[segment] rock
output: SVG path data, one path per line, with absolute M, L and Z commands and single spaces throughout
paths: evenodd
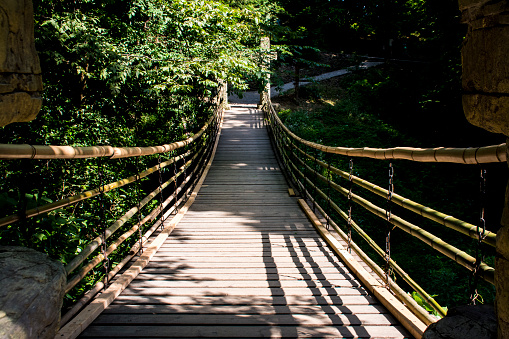
M 42 100 L 39 93 L 43 88 L 39 58 L 35 49 L 33 8 L 31 0 L 0 0 L 0 127 L 13 122 L 24 122 L 33 120 L 37 116 L 42 104 Z
M 459 6 L 462 13 L 462 22 L 468 24 L 468 31 L 462 47 L 462 85 L 464 93 L 463 100 L 464 111 L 468 121 L 473 124 L 495 133 L 502 133 L 509 136 L 509 71 L 509 27 L 509 2 L 505 0 L 459 0 Z
M 474 125 L 485 129 L 493 133 L 509 134 L 509 96 L 491 95 L 481 93 L 479 94 L 464 94 L 462 98 L 465 116 L 470 123 Z
M 51 260 L 44 254 L 28 248 L 0 246 L 0 338 L 22 339 L 27 338 L 54 338 L 59 327 L 60 315 L 66 284 L 66 271 L 61 263 Z
M 468 305 L 453 308 L 448 312 L 447 316 L 437 322 L 430 325 L 423 334 L 423 339 L 497 339 L 497 319 L 495 315 L 494 307 L 490 305 Z

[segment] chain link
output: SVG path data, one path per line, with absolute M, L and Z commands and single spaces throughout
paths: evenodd
M 164 201 L 162 184 L 163 180 L 162 179 L 161 157 L 161 155 L 158 155 L 158 164 L 159 180 L 160 200 L 160 212 L 159 210 L 160 216 L 160 224 L 159 228 L 162 230 L 164 228 L 163 221 L 163 201 Z
M 186 156 L 187 150 L 187 146 L 184 150 L 184 152 L 182 155 L 184 170 L 184 175 L 183 179 L 185 199 L 183 200 L 187 201 L 188 197 L 187 188 L 186 190 L 187 173 Z
M 476 228 L 477 238 L 478 238 L 475 255 L 476 260 L 474 269 L 472 274 L 469 280 L 470 294 L 470 304 L 475 305 L 478 299 L 482 299 L 482 296 L 478 292 L 477 288 L 479 279 L 480 267 L 481 264 L 484 260 L 484 247 L 483 242 L 485 239 L 487 234 L 485 216 L 485 209 L 486 187 L 486 169 L 481 168 L 480 175 L 480 197 L 479 201 L 480 207 L 480 214 L 479 221 Z
M 318 170 L 318 156 L 320 151 L 319 150 L 315 150 L 314 163 L 315 178 L 318 180 L 319 171 Z M 312 200 L 313 204 L 313 212 L 317 213 L 316 212 L 316 199 L 314 199 Z M 312 188 L 311 190 L 310 188 L 310 193 L 313 192 Z
M 136 193 L 137 204 L 138 226 L 139 248 L 139 255 L 143 254 L 143 239 L 141 223 L 141 187 L 140 189 L 141 182 L 139 174 L 139 170 L 140 156 L 136 157 L 135 166 L 136 176 L 135 174 L 136 180 L 136 189 L 137 195 Z
M 106 230 L 106 226 L 102 227 L 102 225 L 100 225 L 102 229 L 101 239 L 102 237 L 101 251 L 104 258 L 103 262 L 104 274 L 105 272 L 104 279 L 104 291 L 108 287 L 109 283 L 109 278 L 108 278 L 110 267 L 110 260 L 107 253 Z M 103 162 L 101 156 L 98 159 L 99 165 L 98 163 L 99 191 L 100 211 L 101 211 L 99 219 L 100 219 L 99 223 L 104 223 L 105 215 L 104 210 L 105 212 L 104 205 L 104 173 Z
M 389 184 L 388 189 L 387 200 L 386 217 L 387 221 L 390 221 L 392 212 L 391 209 L 392 196 L 394 191 L 394 168 L 391 162 L 389 165 Z
M 178 196 L 177 169 L 177 160 L 176 162 L 177 152 L 175 151 L 174 150 L 173 155 L 174 163 L 173 161 L 174 167 L 173 165 L 174 171 L 174 190 L 173 195 L 174 203 L 175 207 L 173 212 L 171 213 L 174 214 L 178 214 L 179 210 L 178 209 L 177 200 Z
M 386 236 L 385 261 L 385 270 L 384 268 L 385 276 L 385 287 L 390 291 L 390 287 L 389 280 L 391 275 L 390 259 L 391 261 L 391 232 L 393 228 L 390 222 L 392 215 L 392 198 L 394 190 L 394 168 L 391 162 L 389 165 L 389 182 L 387 198 L 386 218 L 387 220 Z
M 331 159 L 328 159 L 327 164 L 328 164 L 327 171 L 327 199 L 328 211 L 326 221 L 326 229 L 329 230 L 330 228 L 330 218 L 332 208 L 331 207 L 331 196 L 330 198 L 331 190 L 331 175 L 332 177 L 331 170 L 331 165 L 330 163 Z
M 348 198 L 348 219 L 347 224 L 348 239 L 347 248 L 348 250 L 351 254 L 352 232 L 352 199 L 353 177 L 353 159 L 351 158 L 349 162 L 349 190 L 347 198 Z

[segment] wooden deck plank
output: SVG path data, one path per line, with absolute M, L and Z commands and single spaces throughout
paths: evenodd
M 145 313 L 152 314 L 211 314 L 209 313 L 218 314 L 271 315 L 292 314 L 387 314 L 387 310 L 383 307 L 378 305 L 351 305 L 347 306 L 329 305 L 291 305 L 287 306 L 269 305 L 181 305 L 177 304 L 167 305 L 143 305 L 143 308 L 138 305 L 125 305 L 113 304 L 103 313 L 126 314 L 141 314 Z
M 292 295 L 284 296 L 252 296 L 249 298 L 242 296 L 194 296 L 184 295 L 176 296 L 172 295 L 156 296 L 124 295 L 120 295 L 111 305 L 168 305 L 169 308 L 173 305 L 209 305 L 220 306 L 224 305 L 267 306 L 289 306 L 294 305 L 303 306 L 316 305 L 325 306 L 330 305 L 350 307 L 356 305 L 374 305 L 379 306 L 378 301 L 371 296 L 367 295 L 315 296 L 308 296 L 302 295 L 296 296 Z
M 279 275 L 280 279 L 282 279 L 286 276 L 298 276 L 304 279 L 308 276 L 318 277 L 324 275 L 335 277 L 335 274 L 347 277 L 351 277 L 348 271 L 342 268 L 334 267 L 321 267 L 317 269 L 290 267 L 281 267 L 269 268 L 265 267 L 261 268 L 248 268 L 244 267 L 238 268 L 192 268 L 188 267 L 177 270 L 166 267 L 146 267 L 139 276 L 139 279 L 143 279 L 144 275 L 173 274 L 174 279 L 178 279 L 181 275 L 191 275 L 213 276 L 218 275 L 224 279 L 228 279 L 232 276 L 253 275 L 264 275 L 268 277 L 272 275 Z
M 136 317 L 126 314 L 107 313 L 98 317 L 95 324 L 138 324 L 143 325 L 147 324 L 160 325 L 220 325 L 224 326 L 233 325 L 303 325 L 311 326 L 350 325 L 366 326 L 371 325 L 391 325 L 395 323 L 394 318 L 387 314 L 324 314 L 320 313 L 314 314 L 238 314 L 186 314 L 155 314 L 137 313 Z
M 341 261 L 318 234 L 298 205 L 296 198 L 288 195 L 288 187 L 274 156 L 260 112 L 252 109 L 241 109 L 227 112 L 213 165 L 193 205 L 177 227 L 141 273 L 84 333 L 81 337 L 102 338 L 231 337 L 330 337 L 357 338 L 361 337 L 408 338 L 408 334 L 347 270 Z
M 84 333 L 83 337 L 108 338 L 114 337 L 129 338 L 169 338 L 177 336 L 183 338 L 191 338 L 195 337 L 206 338 L 241 338 L 266 337 L 278 338 L 285 337 L 289 338 L 306 337 L 333 338 L 401 338 L 405 330 L 399 326 L 331 326 L 307 327 L 299 326 L 295 327 L 287 326 L 270 326 L 266 325 L 258 326 L 152 326 L 116 326 L 109 325 L 105 326 L 94 326 L 90 328 Z
M 237 289 L 240 288 L 281 288 L 285 289 L 290 288 L 327 288 L 360 287 L 360 284 L 354 280 L 345 278 L 341 279 L 312 279 L 305 280 L 295 279 L 277 280 L 271 279 L 264 280 L 236 279 L 214 280 L 208 280 L 197 278 L 193 280 L 161 280 L 137 279 L 130 284 L 130 287 L 135 288 L 208 288 L 212 289 L 219 288 Z
M 212 295 L 217 297 L 228 296 L 243 296 L 247 298 L 254 296 L 333 296 L 356 295 L 368 295 L 364 289 L 360 288 L 339 287 L 333 288 L 308 287 L 294 288 L 231 288 L 227 287 L 217 288 L 184 287 L 180 288 L 158 288 L 154 287 L 146 288 L 127 287 L 123 292 L 124 295 L 155 296 L 180 295 L 205 296 Z
M 322 281 L 324 280 L 330 283 L 335 280 L 340 280 L 345 279 L 352 280 L 355 278 L 350 275 L 342 273 L 331 273 L 327 274 L 319 273 L 304 274 L 298 273 L 299 274 L 261 273 L 245 273 L 229 272 L 228 274 L 224 273 L 213 273 L 205 274 L 191 273 L 186 270 L 186 271 L 178 273 L 172 272 L 164 273 L 159 271 L 141 274 L 137 277 L 137 281 L 146 280 L 150 280 L 154 281 L 161 280 L 165 280 L 173 282 L 182 281 L 198 281 L 202 282 L 207 281 L 214 281 L 223 283 L 226 281 L 266 281 L 264 282 L 273 281 L 297 280 L 302 281 Z

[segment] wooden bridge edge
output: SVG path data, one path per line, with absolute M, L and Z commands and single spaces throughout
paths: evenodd
M 344 262 L 352 272 L 364 285 L 388 310 L 415 338 L 420 339 L 428 326 L 418 318 L 402 303 L 374 278 L 343 246 L 323 225 L 308 205 L 304 199 L 298 199 L 299 204 L 305 213 L 322 237 L 331 247 Z
M 55 338 L 61 339 L 76 338 L 109 306 L 141 271 L 149 262 L 154 255 L 187 212 L 195 200 L 206 178 L 214 159 L 219 141 L 221 129 L 220 127 L 215 143 L 212 154 L 196 186 L 191 195 L 185 204 L 180 210 L 164 228 L 161 232 L 150 244 L 137 261 L 101 294 L 97 297 L 87 306 L 73 319 L 60 329 Z M 222 126 L 222 118 L 219 126 Z

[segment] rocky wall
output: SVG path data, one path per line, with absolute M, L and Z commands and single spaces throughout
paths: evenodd
M 0 127 L 13 122 L 25 122 L 33 120 L 37 116 L 42 104 L 40 93 L 42 89 L 42 80 L 39 59 L 35 49 L 34 34 L 34 24 L 32 0 L 0 0 Z
M 468 25 L 468 31 L 462 50 L 462 59 L 463 73 L 462 77 L 463 97 L 463 106 L 465 115 L 470 123 L 495 133 L 501 133 L 509 137 L 509 4 L 507 0 L 459 0 L 459 8 L 462 13 L 462 22 Z M 497 250 L 495 282 L 497 296 L 496 309 L 498 320 L 498 338 L 509 338 L 509 186 L 508 186 L 503 217 L 501 221 L 502 228 L 497 232 Z

